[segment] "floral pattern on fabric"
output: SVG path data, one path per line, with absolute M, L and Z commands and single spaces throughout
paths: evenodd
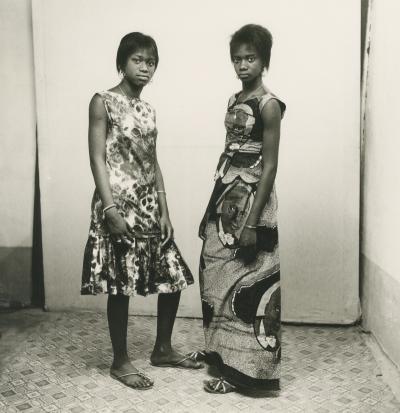
M 114 92 L 107 91 L 99 94 L 103 101 L 108 118 L 106 145 L 106 166 L 113 198 L 118 211 L 125 220 L 133 236 L 123 242 L 112 242 L 102 212 L 104 206 L 96 189 L 94 193 L 91 206 L 91 220 L 88 239 L 85 250 L 82 277 L 81 295 L 102 293 L 132 295 L 145 295 L 153 293 L 168 293 L 182 290 L 194 282 L 193 277 L 174 242 L 169 242 L 167 246 L 161 247 L 158 200 L 155 185 L 156 142 L 157 134 L 155 110 L 147 103 L 137 98 L 131 100 Z

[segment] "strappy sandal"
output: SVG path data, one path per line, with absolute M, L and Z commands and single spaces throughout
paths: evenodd
M 204 365 L 198 361 L 197 356 L 198 352 L 193 352 L 186 355 L 181 359 L 177 361 L 154 362 L 150 364 L 156 367 L 168 367 L 172 368 L 191 369 L 196 369 L 194 370 L 200 369 L 204 367 Z M 185 361 L 190 361 L 195 363 L 191 366 L 184 365 Z
M 199 361 L 200 362 L 205 361 L 206 357 L 206 356 L 205 352 L 201 351 L 195 351 L 193 352 L 188 354 L 188 357 L 193 360 L 195 361 Z
M 210 393 L 217 394 L 225 394 L 236 391 L 236 387 L 227 381 L 222 377 L 221 377 L 217 379 L 211 379 L 207 381 L 205 381 L 204 386 L 204 390 Z
M 153 387 L 153 383 L 151 379 L 143 373 L 139 372 L 132 372 L 124 374 L 119 375 L 113 374 L 115 373 L 110 372 L 110 376 L 116 380 L 119 381 L 126 386 L 136 390 L 147 390 L 152 388 Z M 128 376 L 132 376 L 134 375 L 138 376 L 144 380 L 149 384 L 144 386 L 140 385 L 136 385 L 127 383 L 127 381 L 123 379 Z

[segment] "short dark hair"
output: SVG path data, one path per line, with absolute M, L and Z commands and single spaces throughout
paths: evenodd
M 117 71 L 119 72 L 123 70 L 125 66 L 130 55 L 131 55 L 140 49 L 150 49 L 154 53 L 155 59 L 155 67 L 157 68 L 159 60 L 158 49 L 155 40 L 150 36 L 144 34 L 140 32 L 134 32 L 126 34 L 121 40 L 118 49 L 116 59 L 116 63 Z
M 262 60 L 265 67 L 268 69 L 270 63 L 271 51 L 273 40 L 272 36 L 268 29 L 260 25 L 252 24 L 247 24 L 239 29 L 232 35 L 230 43 L 230 52 L 231 60 L 233 60 L 233 55 L 236 48 L 243 44 L 247 44 L 252 46 L 256 49 L 257 53 Z

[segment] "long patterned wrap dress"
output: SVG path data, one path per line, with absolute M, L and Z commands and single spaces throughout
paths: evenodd
M 147 103 L 137 98 L 132 99 L 110 91 L 99 92 L 106 110 L 108 119 L 106 142 L 106 166 L 113 198 L 118 211 L 125 220 L 131 235 L 124 238 L 123 242 L 116 242 L 111 239 L 103 213 L 103 206 L 97 188 L 92 199 L 89 235 L 85 249 L 82 276 L 81 294 L 86 295 L 101 293 L 131 295 L 139 294 L 145 296 L 152 293 L 171 293 L 179 291 L 193 283 L 193 277 L 173 240 L 162 248 L 160 235 L 159 212 L 155 179 L 156 145 L 157 132 L 154 109 Z
M 215 177 L 215 185 L 205 214 L 199 232 L 204 241 L 200 261 L 200 287 L 202 303 L 207 362 L 218 366 L 220 373 L 233 384 L 246 387 L 265 389 L 279 389 L 281 348 L 280 309 L 280 266 L 278 248 L 277 213 L 277 199 L 274 185 L 269 199 L 261 214 L 257 228 L 257 252 L 255 260 L 249 263 L 242 259 L 238 247 L 238 241 L 254 200 L 258 183 L 262 172 L 262 155 L 263 127 L 261 112 L 264 105 L 271 99 L 276 99 L 280 105 L 282 117 L 285 110 L 285 104 L 269 91 L 267 94 L 238 103 L 236 94 L 230 98 L 225 119 L 226 135 L 225 149 L 220 158 Z

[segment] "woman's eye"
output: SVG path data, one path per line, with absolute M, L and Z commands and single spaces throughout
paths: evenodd
M 236 64 L 240 63 L 240 59 L 238 58 L 233 58 L 233 63 Z
M 249 63 L 253 63 L 255 61 L 255 57 L 249 57 L 248 60 Z
M 150 67 L 154 67 L 155 66 L 155 62 L 154 61 L 150 61 L 146 64 Z

